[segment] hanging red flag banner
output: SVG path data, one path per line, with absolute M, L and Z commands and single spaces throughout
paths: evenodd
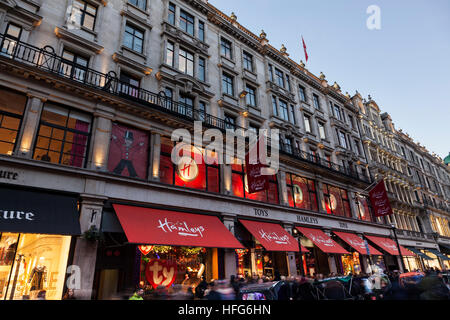
M 302 41 L 305 55 L 306 63 L 308 60 L 308 56 L 306 48 L 306 45 L 304 40 L 302 36 Z
M 373 208 L 375 217 L 381 217 L 393 214 L 392 208 L 389 201 L 387 193 L 385 187 L 384 180 L 381 180 L 369 193 L 370 200 Z
M 269 175 L 262 175 L 262 168 L 266 167 L 266 165 L 262 164 L 260 159 L 258 150 L 262 150 L 261 149 L 264 145 L 263 140 L 258 140 L 255 146 L 249 146 L 251 148 L 246 156 L 246 168 L 248 189 L 248 193 L 250 194 L 258 192 L 269 189 Z M 256 162 L 250 160 L 255 160 L 251 156 L 256 150 Z

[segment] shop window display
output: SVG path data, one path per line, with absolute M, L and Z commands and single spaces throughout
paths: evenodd
M 192 247 L 154 246 L 138 246 L 140 258 L 140 268 L 139 285 L 149 291 L 154 290 L 159 286 L 170 287 L 174 284 L 180 284 L 192 288 L 193 292 L 203 279 L 209 282 L 213 279 L 217 272 L 213 271 L 213 264 L 214 256 L 217 256 L 217 249 L 212 249 Z
M 148 133 L 140 130 L 114 123 L 113 122 L 108 161 L 108 170 L 116 174 L 136 178 L 145 179 L 147 178 L 149 139 Z
M 6 300 L 19 300 L 28 299 L 33 300 L 37 298 L 38 294 L 45 295 L 45 299 L 50 300 L 57 300 L 61 299 L 62 295 L 71 238 L 70 236 L 30 234 L 20 234 L 2 233 L 0 243 L 0 298 Z
M 347 255 L 341 255 L 340 259 L 341 259 L 342 272 L 344 275 L 353 274 L 357 274 L 361 273 L 362 269 L 361 267 L 360 256 L 358 252 L 354 252 L 354 253 Z
M 324 183 L 323 188 L 324 199 L 322 203 L 323 208 L 325 209 L 327 213 L 338 216 L 351 217 L 351 214 L 349 201 L 347 191 L 343 189 L 329 185 Z
M 315 186 L 315 182 L 312 180 L 288 173 L 286 174 L 286 178 L 288 197 L 289 206 L 308 210 L 313 211 L 318 211 L 317 202 L 316 190 Z
M 368 201 L 367 197 L 359 196 L 357 198 L 358 219 L 365 221 L 374 222 L 371 205 L 370 206 L 370 201 Z
M 216 193 L 220 193 L 220 175 L 218 153 L 207 151 L 205 149 L 192 146 L 190 154 L 187 156 L 183 156 L 179 164 L 172 163 L 171 156 L 172 150 L 174 146 L 174 142 L 167 138 L 161 138 L 160 176 L 160 181 L 164 183 L 184 187 L 208 191 Z M 201 163 L 196 162 L 196 158 L 202 159 Z M 182 155 L 180 149 L 180 156 Z M 204 156 L 206 152 L 206 158 Z
M 234 164 L 232 164 L 232 191 L 233 195 L 242 198 L 277 204 L 279 203 L 277 177 L 274 175 L 269 177 L 269 188 L 270 189 L 250 194 L 248 190 L 247 176 L 245 172 L 245 165 L 242 164 L 242 161 L 235 159 Z

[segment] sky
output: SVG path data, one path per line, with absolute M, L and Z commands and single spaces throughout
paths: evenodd
M 228 15 L 235 13 L 239 23 L 257 35 L 264 29 L 271 45 L 279 49 L 283 43 L 290 54 L 290 58 L 298 62 L 305 59 L 301 39 L 302 35 L 305 40 L 309 57 L 306 68 L 317 76 L 323 71 L 330 86 L 336 81 L 340 86 L 343 93 L 348 92 L 354 96 L 356 89 L 366 99 L 370 94 L 383 111 L 390 114 L 397 130 L 401 129 L 426 148 L 444 159 L 450 151 L 450 1 L 446 0 L 313 0 L 209 0 L 210 3 Z M 380 30 L 368 30 L 367 21 L 371 15 L 366 12 L 370 5 L 377 5 L 380 9 Z

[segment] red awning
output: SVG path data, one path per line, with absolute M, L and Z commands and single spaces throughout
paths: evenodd
M 328 253 L 348 254 L 348 252 L 334 241 L 322 231 L 318 229 L 314 229 L 301 227 L 296 227 L 301 233 L 312 241 L 313 241 L 316 246 L 320 248 L 323 252 Z
M 234 237 L 217 217 L 204 215 L 194 214 L 130 206 L 114 204 L 113 206 L 129 242 L 137 244 L 164 245 L 200 247 L 221 248 L 244 248 L 240 242 Z
M 380 247 L 387 252 L 392 255 L 399 255 L 398 248 L 397 250 L 397 245 L 392 239 L 384 237 L 366 236 L 365 237 Z M 400 245 L 401 254 L 404 256 L 414 256 L 414 254 L 410 251 Z
M 368 255 L 366 246 L 363 239 L 362 239 L 355 234 L 342 232 L 333 231 L 336 235 L 347 243 L 353 248 L 363 255 Z M 384 255 L 379 251 L 377 250 L 373 247 L 369 245 L 368 244 L 370 255 Z
M 267 251 L 277 251 L 298 252 L 299 248 L 298 241 L 293 237 L 282 227 L 278 224 L 245 220 L 239 220 L 245 227 L 261 244 Z M 308 252 L 308 250 L 304 247 L 302 247 L 302 252 Z

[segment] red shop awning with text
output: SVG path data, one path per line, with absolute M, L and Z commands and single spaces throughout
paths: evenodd
M 277 251 L 298 252 L 299 248 L 298 241 L 293 237 L 280 225 L 272 223 L 261 222 L 245 220 L 239 220 L 244 226 L 261 244 L 267 251 Z M 308 252 L 308 250 L 304 247 L 302 247 L 302 252 Z
M 236 239 L 217 217 L 197 214 L 192 214 L 179 212 L 122 205 L 113 204 L 115 211 L 129 242 L 137 244 L 160 245 L 183 246 L 217 248 L 227 248 L 240 249 L 244 248 L 240 242 Z
M 318 229 L 314 229 L 301 227 L 296 227 L 298 231 L 300 231 L 303 235 L 309 239 L 318 247 L 324 252 L 327 253 L 348 254 L 348 252 L 334 241 L 327 235 L 322 231 Z
M 364 255 L 383 255 L 381 252 L 377 250 L 373 247 L 369 245 L 368 244 L 369 252 L 368 254 L 367 249 L 364 240 L 359 237 L 355 234 L 342 232 L 333 231 L 336 235 L 344 241 L 361 254 Z
M 396 242 L 389 238 L 384 237 L 366 236 L 365 237 L 380 247 L 391 255 L 399 255 Z M 410 251 L 400 245 L 401 254 L 404 256 L 414 256 L 414 254 Z

